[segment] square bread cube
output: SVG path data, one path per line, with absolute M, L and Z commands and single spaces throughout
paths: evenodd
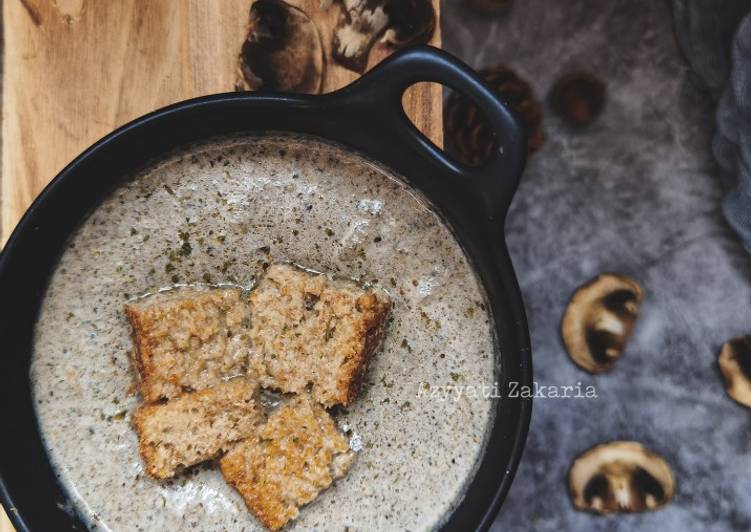
M 299 507 L 310 502 L 331 485 L 334 479 L 344 476 L 357 456 L 349 448 L 347 439 L 338 431 L 334 421 L 325 409 L 305 394 L 294 397 L 273 412 L 256 437 L 247 439 L 233 447 L 220 461 L 221 470 L 225 480 L 239 492 L 251 512 L 269 529 L 277 530 L 299 515 Z
M 219 384 L 214 387 L 191 393 L 184 394 L 165 403 L 141 405 L 134 413 L 133 424 L 139 436 L 139 449 L 149 475 L 157 479 L 163 479 L 171 477 L 184 468 L 216 457 L 235 442 L 255 435 L 263 418 L 257 397 L 258 384 L 240 376 Z
M 240 288 L 219 288 L 213 289 L 177 288 L 148 296 L 137 302 L 126 305 L 125 312 L 131 324 L 135 347 L 135 363 L 140 379 L 140 389 L 146 403 L 172 398 L 184 392 L 205 389 L 234 376 L 245 375 L 248 367 L 250 311 L 246 293 Z
M 385 293 L 380 290 L 364 288 L 352 281 L 331 279 L 324 275 L 309 272 L 289 264 L 275 264 L 269 268 L 249 297 L 252 317 L 250 365 L 264 387 L 274 388 L 286 393 L 310 391 L 315 400 L 326 406 L 337 404 L 348 405 L 357 396 L 370 359 L 383 337 L 386 319 L 391 305 Z

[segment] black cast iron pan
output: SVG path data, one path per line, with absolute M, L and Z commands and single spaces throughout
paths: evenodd
M 351 85 L 330 95 L 314 96 L 229 93 L 195 99 L 169 106 L 129 123 L 96 143 L 66 167 L 36 199 L 16 228 L 0 257 L 0 414 L 4 430 L 0 440 L 0 495 L 14 525 L 20 530 L 64 530 L 76 525 L 76 520 L 65 507 L 65 495 L 58 484 L 42 444 L 32 404 L 29 375 L 33 327 L 47 283 L 65 243 L 80 222 L 108 192 L 149 161 L 176 148 L 206 138 L 238 133 L 295 132 L 331 140 L 385 165 L 422 192 L 447 221 L 470 258 L 487 293 L 497 333 L 501 391 L 507 382 L 531 385 L 531 363 L 528 334 L 523 306 L 504 238 L 504 219 L 525 163 L 526 139 L 515 118 L 466 66 L 442 51 L 422 46 L 395 55 Z M 472 98 L 485 113 L 497 134 L 497 146 L 491 161 L 478 169 L 456 163 L 424 137 L 406 117 L 401 102 L 403 91 L 416 82 L 439 82 Z M 522 453 L 531 414 L 531 400 L 502 397 L 497 402 L 495 421 L 483 458 L 465 496 L 444 527 L 448 530 L 484 530 L 490 526 L 509 488 Z

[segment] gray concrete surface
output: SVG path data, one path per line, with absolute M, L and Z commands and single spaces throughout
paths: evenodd
M 668 2 L 641 0 L 551 2 L 547 0 L 517 1 L 509 16 L 498 19 L 472 16 L 457 2 L 444 3 L 444 47 L 477 67 L 503 62 L 516 68 L 543 97 L 558 75 L 572 68 L 588 68 L 607 81 L 609 101 L 600 120 L 584 132 L 571 131 L 548 111 L 544 124 L 548 142 L 531 160 L 509 216 L 508 240 L 526 302 L 531 332 L 536 381 L 544 385 L 595 385 L 598 399 L 543 399 L 536 401 L 527 448 L 515 482 L 493 531 L 718 531 L 751 529 L 751 412 L 727 399 L 715 361 L 720 346 L 729 337 L 751 332 L 751 261 L 719 213 L 722 191 L 710 152 L 713 110 L 710 97 L 696 83 L 674 41 Z M 673 503 L 654 513 L 600 517 L 574 511 L 567 494 L 566 477 L 571 460 L 589 446 L 612 439 L 636 439 L 661 454 L 673 465 L 679 486 Z M 642 316 L 628 349 L 610 374 L 594 377 L 574 367 L 565 353 L 558 335 L 559 320 L 573 289 L 601 271 L 620 271 L 641 280 L 647 293 Z

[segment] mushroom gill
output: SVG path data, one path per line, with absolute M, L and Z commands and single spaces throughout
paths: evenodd
M 580 455 L 572 464 L 568 477 L 569 489 L 573 504 L 577 509 L 605 515 L 614 512 L 639 512 L 655 510 L 671 500 L 675 492 L 675 479 L 671 468 L 663 458 L 650 451 L 638 442 L 622 441 L 615 441 L 596 446 Z
M 611 273 L 603 273 L 579 288 L 574 294 L 565 311 L 561 324 L 561 335 L 570 358 L 583 369 L 592 373 L 601 373 L 609 370 L 621 355 L 638 317 L 639 305 L 643 297 L 643 290 L 637 282 L 623 275 Z

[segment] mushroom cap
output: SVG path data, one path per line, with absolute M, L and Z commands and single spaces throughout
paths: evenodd
M 257 0 L 251 5 L 248 35 L 240 52 L 240 72 L 242 76 L 241 88 L 260 91 L 272 91 L 316 94 L 321 92 L 325 65 L 323 46 L 318 28 L 305 12 L 281 0 Z
M 382 41 L 392 47 L 399 48 L 421 43 L 427 43 L 431 38 L 436 28 L 436 15 L 433 3 L 429 0 L 404 0 L 390 2 L 385 6 L 385 11 L 389 18 L 389 26 L 384 35 Z
M 610 370 L 615 362 L 621 355 L 638 317 L 639 305 L 643 297 L 643 290 L 637 281 L 620 274 L 603 273 L 579 288 L 574 294 L 565 311 L 561 324 L 561 334 L 566 349 L 571 359 L 584 370 L 593 373 L 600 373 Z
M 486 162 L 490 159 L 496 143 L 496 134 L 483 113 L 472 100 L 460 92 L 452 91 L 445 107 L 444 124 L 448 146 L 459 160 L 470 166 L 476 166 Z M 527 134 L 527 150 L 530 155 L 537 151 L 545 140 L 542 124 L 543 118 L 543 106 L 536 98 L 530 84 L 509 67 L 504 65 L 497 65 L 480 69 L 478 74 L 488 86 L 519 118 Z
M 751 336 L 744 336 L 731 339 L 723 345 L 718 358 L 718 366 L 723 376 L 727 393 L 732 399 L 745 406 L 751 408 Z
M 593 447 L 575 459 L 569 471 L 568 479 L 569 489 L 573 504 L 577 509 L 605 515 L 614 512 L 628 513 L 655 510 L 670 501 L 675 493 L 676 483 L 672 470 L 663 458 L 645 448 L 641 443 L 630 441 L 614 441 Z
M 605 106 L 606 98 L 606 85 L 597 77 L 588 71 L 574 71 L 563 76 L 557 80 L 550 93 L 550 103 L 554 111 L 572 125 L 581 127 L 591 124 L 600 114 Z

